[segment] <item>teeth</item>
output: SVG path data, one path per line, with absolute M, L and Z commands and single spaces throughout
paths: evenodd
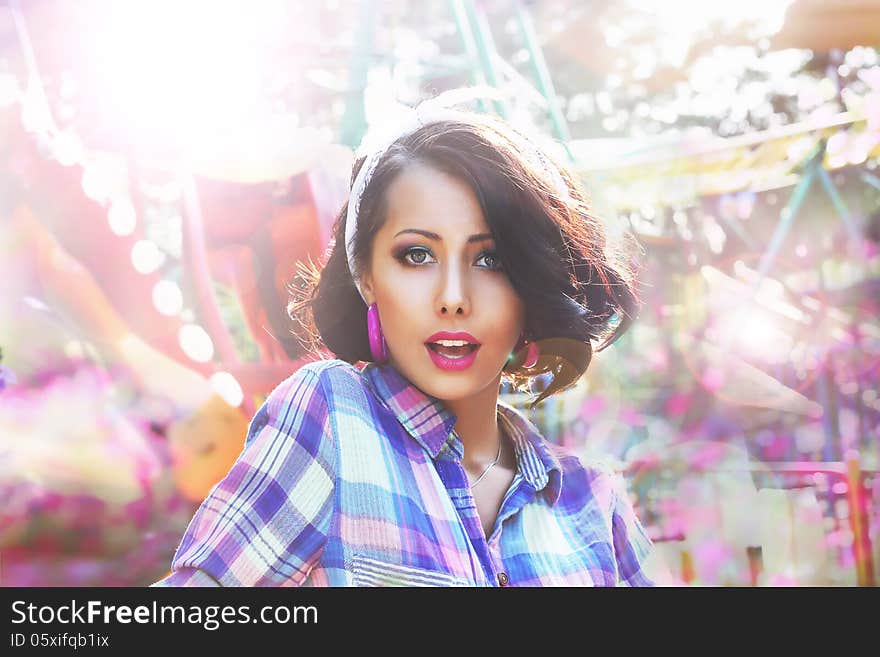
M 472 344 L 468 342 L 463 340 L 439 340 L 434 343 L 444 346 L 449 347 L 454 347 L 467 346 Z

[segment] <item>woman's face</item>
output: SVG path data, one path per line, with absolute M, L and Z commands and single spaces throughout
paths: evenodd
M 362 288 L 369 303 L 376 302 L 391 364 L 419 389 L 441 400 L 463 399 L 500 382 L 501 371 L 516 343 L 524 324 L 525 308 L 496 257 L 495 245 L 476 196 L 467 184 L 448 174 L 424 165 L 413 164 L 397 176 L 386 192 L 387 220 L 375 236 L 369 270 L 363 275 Z M 426 343 L 440 331 L 469 333 L 480 344 L 467 368 L 443 368 Z

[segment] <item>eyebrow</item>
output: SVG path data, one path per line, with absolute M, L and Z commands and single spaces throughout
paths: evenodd
M 437 241 L 442 241 L 442 238 L 437 234 L 433 232 L 419 229 L 410 228 L 399 231 L 394 237 L 398 236 L 405 233 L 413 233 L 421 235 L 429 239 Z M 482 233 L 478 234 L 472 235 L 467 239 L 467 244 L 485 241 L 494 238 L 491 233 Z

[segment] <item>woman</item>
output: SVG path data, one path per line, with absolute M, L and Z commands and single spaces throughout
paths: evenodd
M 641 568 L 651 544 L 633 511 L 620 478 L 601 468 L 584 466 L 574 454 L 544 441 L 533 424 L 498 397 L 503 375 L 519 387 L 538 374 L 553 374 L 551 382 L 534 403 L 574 385 L 590 364 L 593 340 L 608 335 L 602 349 L 624 332 L 638 304 L 627 266 L 614 260 L 600 221 L 595 219 L 573 177 L 500 119 L 449 109 L 437 99 L 421 104 L 407 122 L 356 158 L 350 198 L 338 219 L 324 269 L 304 268 L 289 308 L 299 338 L 314 348 L 327 348 L 338 358 L 308 363 L 278 386 L 252 420 L 242 453 L 230 471 L 198 509 L 174 557 L 172 574 L 154 585 L 292 586 L 429 585 L 501 586 L 653 584 Z M 361 371 L 352 363 L 368 361 Z

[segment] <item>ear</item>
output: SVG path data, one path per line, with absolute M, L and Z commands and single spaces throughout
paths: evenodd
M 360 287 L 368 306 L 375 302 L 375 297 L 373 287 L 373 280 L 370 272 L 366 272 L 361 276 L 360 283 Z

